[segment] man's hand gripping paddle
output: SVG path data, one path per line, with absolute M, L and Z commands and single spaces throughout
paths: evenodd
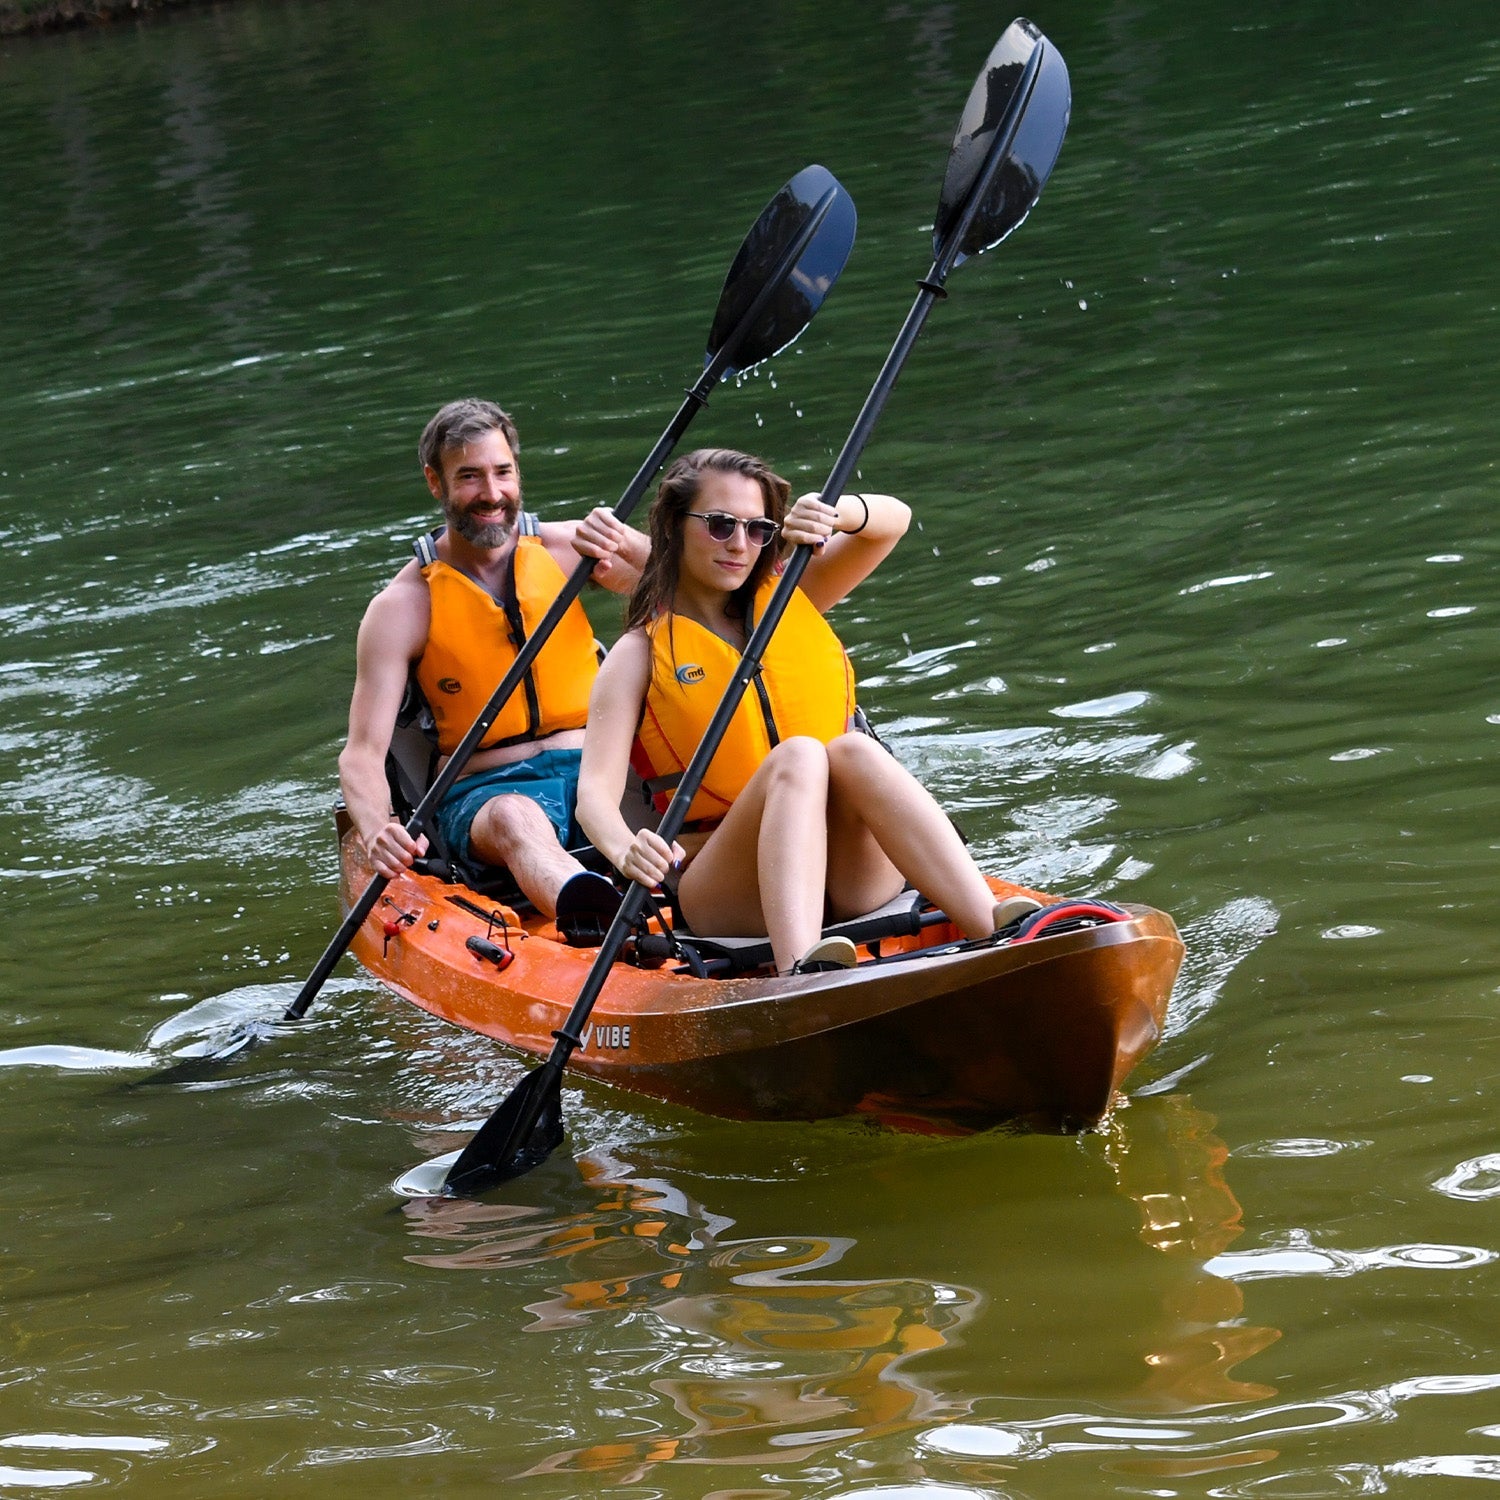
M 951 149 L 934 227 L 934 263 L 919 284 L 919 293 L 823 489 L 821 499 L 834 503 L 852 474 L 894 384 L 952 268 L 999 243 L 1022 222 L 1038 198 L 1056 160 L 1068 123 L 1071 95 L 1066 66 L 1058 52 L 1032 23 L 1018 18 L 1002 35 L 973 86 Z M 613 921 L 581 991 L 546 1060 L 526 1075 L 466 1146 L 445 1178 L 444 1191 L 470 1194 L 526 1172 L 543 1160 L 563 1140 L 561 1078 L 593 1007 L 646 899 L 645 889 L 633 883 Z M 797 547 L 657 830 L 669 845 L 678 834 L 703 777 L 813 551 Z

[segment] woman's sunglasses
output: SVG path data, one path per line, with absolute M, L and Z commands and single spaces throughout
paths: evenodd
M 721 543 L 728 542 L 734 535 L 737 528 L 743 526 L 749 543 L 761 549 L 771 542 L 779 530 L 779 524 L 765 517 L 745 520 L 727 513 L 715 512 L 687 512 L 686 515 L 703 520 L 709 536 L 713 541 Z

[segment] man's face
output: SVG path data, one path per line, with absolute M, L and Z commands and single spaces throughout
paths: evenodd
M 513 536 L 521 509 L 522 491 L 518 465 L 504 433 L 494 428 L 463 447 L 444 450 L 441 456 L 442 474 L 429 467 L 424 471 L 432 494 L 441 502 L 445 519 L 456 534 L 477 547 L 498 548 Z

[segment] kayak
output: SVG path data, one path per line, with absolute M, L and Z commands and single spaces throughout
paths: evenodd
M 1042 909 L 996 939 L 972 942 L 912 892 L 873 915 L 831 929 L 855 941 L 860 961 L 851 969 L 777 977 L 764 940 L 706 938 L 675 932 L 655 914 L 611 969 L 568 1066 L 577 1073 L 708 1114 L 739 1119 L 813 1119 L 865 1113 L 895 1123 L 941 1122 L 968 1129 L 1008 1120 L 1042 1130 L 1078 1131 L 1099 1123 L 1134 1067 L 1159 1040 L 1184 949 L 1170 916 L 1146 906 L 1064 901 L 988 876 L 998 901 L 1018 894 L 1040 901 Z M 352 950 L 365 969 L 398 996 L 444 1020 L 538 1058 L 549 1052 L 593 964 L 594 949 L 569 945 L 552 921 L 501 902 L 437 873 L 415 869 L 392 881 L 353 939 Z M 347 914 L 372 876 L 362 846 L 340 815 L 341 901 Z

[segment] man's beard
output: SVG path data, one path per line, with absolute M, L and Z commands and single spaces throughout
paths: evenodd
M 482 548 L 496 548 L 505 544 L 512 536 L 516 528 L 515 515 L 499 520 L 482 521 L 471 512 L 446 503 L 444 507 L 446 520 L 458 536 L 475 546 Z

